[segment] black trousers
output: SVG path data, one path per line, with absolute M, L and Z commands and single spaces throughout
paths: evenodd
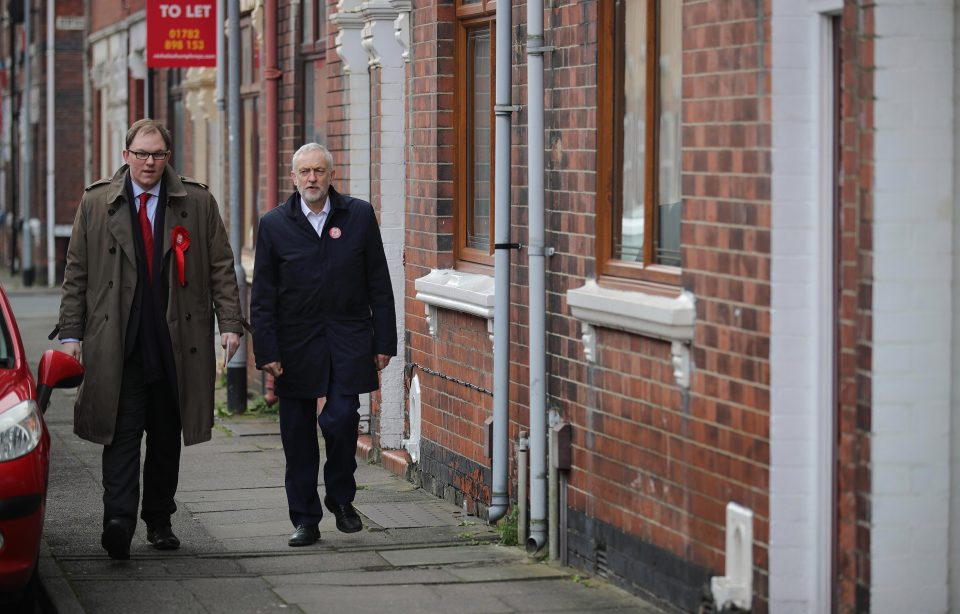
M 112 443 L 104 447 L 102 457 L 104 524 L 113 518 L 126 521 L 131 532 L 135 529 L 140 493 L 140 453 L 143 436 L 146 432 L 146 451 L 143 469 L 143 497 L 140 517 L 150 526 L 169 525 L 171 516 L 177 508 L 173 499 L 177 490 L 181 447 L 181 425 L 178 407 L 170 383 L 165 379 L 145 384 L 143 363 L 139 352 L 135 351 L 124 365 L 115 433 Z
M 324 438 L 326 455 L 323 471 L 326 493 L 337 503 L 352 503 L 356 493 L 355 471 L 359 421 L 359 395 L 339 395 L 332 384 L 320 417 L 316 416 L 317 400 L 280 397 L 279 402 L 281 437 L 286 460 L 285 484 L 290 520 L 294 526 L 317 524 L 324 514 L 318 491 L 318 479 L 320 459 L 317 432 L 318 424 Z

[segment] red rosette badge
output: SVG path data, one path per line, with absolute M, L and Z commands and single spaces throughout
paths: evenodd
M 185 287 L 185 274 L 184 259 L 185 253 L 189 247 L 190 243 L 189 232 L 181 225 L 176 225 L 172 231 L 172 243 L 175 254 L 178 278 L 181 287 Z

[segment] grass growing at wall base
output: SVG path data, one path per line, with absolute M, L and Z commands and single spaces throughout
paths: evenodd
M 500 543 L 505 546 L 519 546 L 518 533 L 518 512 L 516 506 L 510 508 L 509 512 L 502 518 L 498 521 L 496 526 L 497 530 L 500 535 Z

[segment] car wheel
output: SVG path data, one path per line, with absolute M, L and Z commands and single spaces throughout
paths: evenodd
M 39 604 L 40 591 L 39 582 L 38 565 L 35 565 L 29 581 L 14 598 L 12 602 L 3 604 L 3 611 L 13 614 L 40 614 L 42 611 Z

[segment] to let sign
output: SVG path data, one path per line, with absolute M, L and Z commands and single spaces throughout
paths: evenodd
M 147 5 L 146 37 L 147 49 L 147 66 L 154 68 L 173 67 L 216 66 L 216 31 L 217 19 L 216 2 L 212 0 L 175 1 L 171 0 L 148 0 Z

